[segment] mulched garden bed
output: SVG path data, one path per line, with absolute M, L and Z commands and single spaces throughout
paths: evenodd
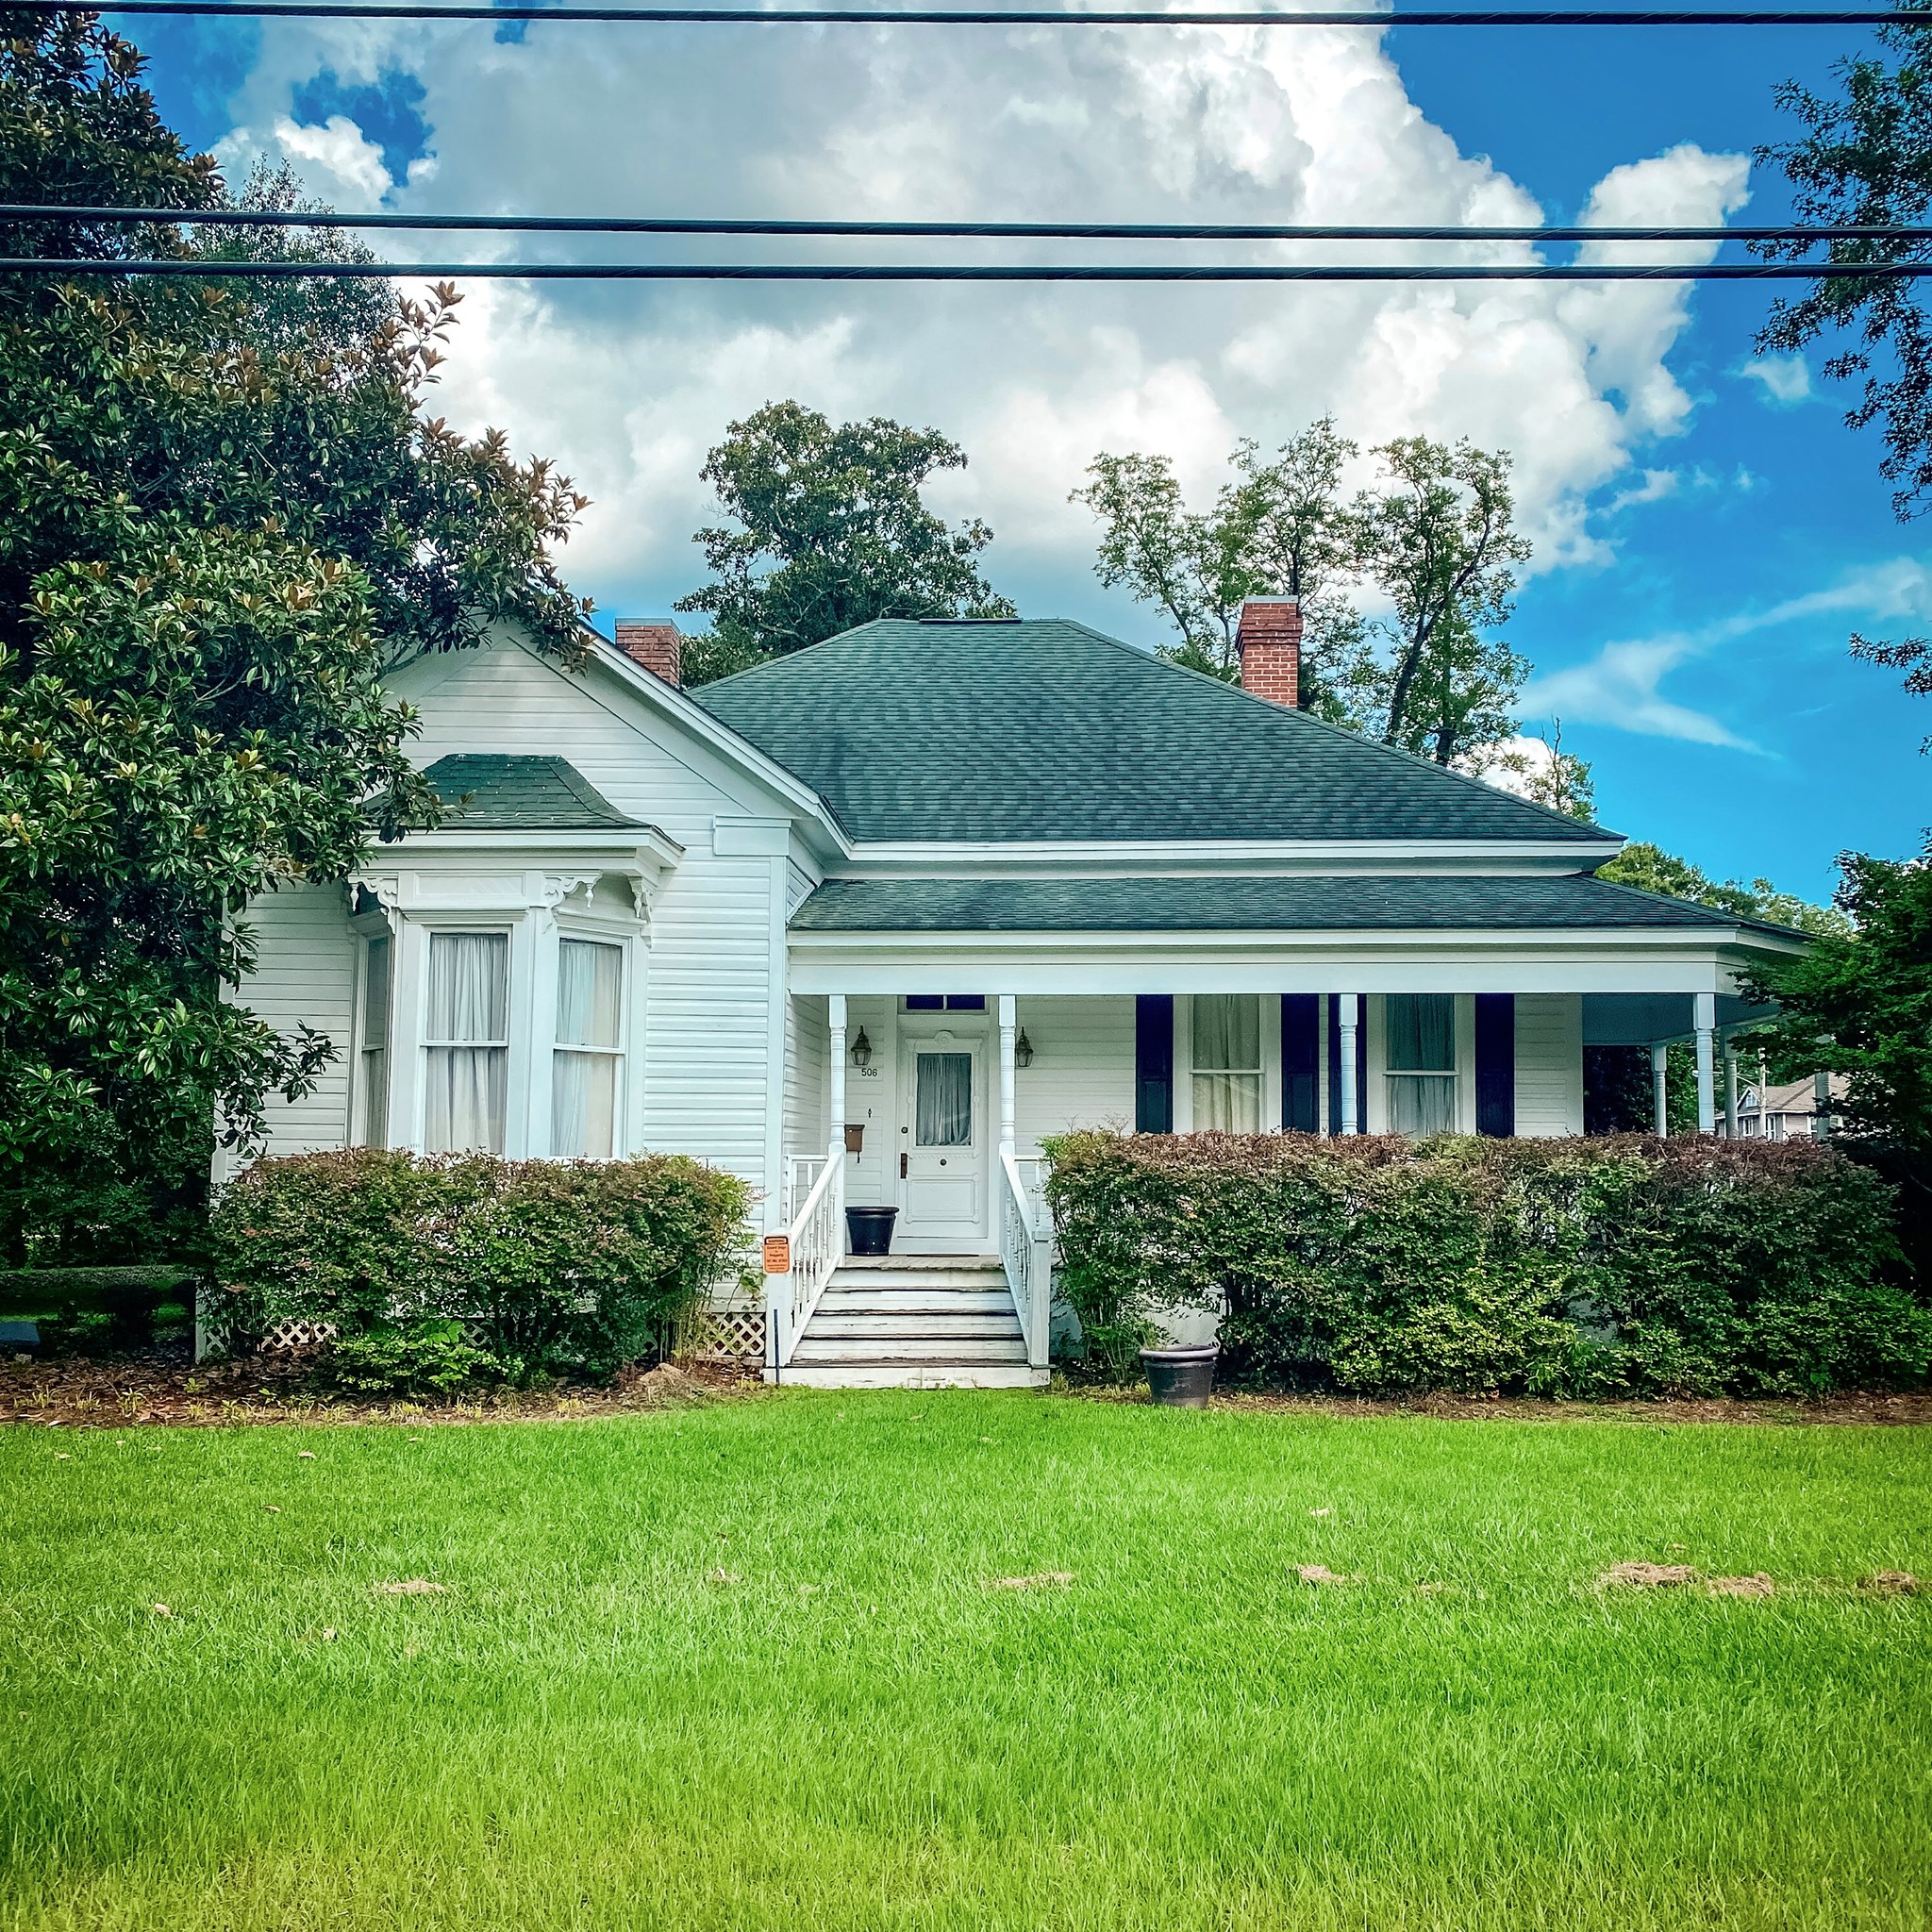
M 1932 1391 L 1903 1393 L 1846 1393 L 1802 1401 L 1790 1398 L 1723 1399 L 1689 1398 L 1592 1402 L 1445 1394 L 1419 1394 L 1396 1399 L 1216 1391 L 1212 1407 L 1254 1413 L 1277 1412 L 1360 1418 L 1412 1415 L 1453 1420 L 1498 1419 L 1552 1423 L 1598 1420 L 1654 1425 L 1690 1424 L 1751 1424 L 1764 1425 L 1932 1425 Z M 1150 1398 L 1144 1389 L 1088 1385 L 1069 1391 L 1086 1400 L 1146 1403 Z
M 110 1427 L 139 1424 L 187 1425 L 400 1422 L 413 1424 L 591 1418 L 654 1409 L 679 1403 L 747 1399 L 764 1391 L 758 1374 L 699 1360 L 627 1372 L 612 1385 L 502 1391 L 470 1403 L 358 1401 L 318 1391 L 308 1385 L 313 1365 L 300 1355 L 191 1365 L 174 1349 L 101 1361 L 0 1357 L 0 1424 Z M 1932 1393 L 1837 1395 L 1811 1401 L 1690 1399 L 1593 1403 L 1435 1395 L 1377 1399 L 1217 1391 L 1213 1407 L 1249 1413 L 1307 1414 L 1346 1419 L 1410 1415 L 1457 1420 L 1502 1419 L 1550 1423 L 1598 1420 L 1654 1425 L 1700 1424 L 1932 1425 Z M 1074 1400 L 1145 1404 L 1145 1389 L 1057 1383 L 1054 1391 Z
M 40 1362 L 23 1357 L 0 1357 L 0 1424 L 110 1427 L 142 1424 L 188 1425 L 398 1422 L 411 1424 L 591 1418 L 741 1396 L 763 1386 L 730 1370 L 701 1362 L 627 1371 L 609 1387 L 569 1386 L 544 1391 L 501 1391 L 470 1402 L 363 1401 L 311 1389 L 312 1363 L 299 1354 L 189 1365 L 175 1350 L 159 1350 L 97 1362 L 77 1358 Z

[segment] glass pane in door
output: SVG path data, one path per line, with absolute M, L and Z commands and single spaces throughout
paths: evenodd
M 921 1147 L 947 1147 L 971 1145 L 973 1138 L 973 1058 L 972 1054 L 921 1052 L 916 1056 L 915 1107 L 915 1144 Z

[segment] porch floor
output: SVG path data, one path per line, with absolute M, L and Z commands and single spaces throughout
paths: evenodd
M 1046 1386 L 1048 1370 L 1031 1368 L 1010 1291 L 998 1257 L 966 1254 L 846 1257 L 833 1273 L 780 1380 L 788 1383 L 831 1389 L 891 1388 L 1023 1388 Z

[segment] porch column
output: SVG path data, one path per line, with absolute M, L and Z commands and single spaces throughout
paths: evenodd
M 1707 1135 L 1715 1133 L 1715 1091 L 1713 1047 L 1715 1022 L 1715 994 L 1699 992 L 1693 999 L 1693 1019 L 1695 1041 L 1697 1132 Z
M 1338 1012 L 1341 1084 L 1340 1109 L 1341 1135 L 1357 1136 L 1361 1131 L 1357 1073 L 1357 1039 L 1360 1004 L 1360 995 L 1345 994 L 1339 996 Z
M 1736 1140 L 1739 1135 L 1739 1058 L 1735 1040 L 1728 1034 L 1724 1037 L 1724 1062 L 1725 1078 L 1724 1096 L 1724 1134 L 1727 1139 Z
M 1667 1082 L 1668 1046 L 1664 1043 L 1653 1043 L 1650 1049 L 1654 1094 L 1654 1132 L 1659 1138 L 1666 1137 L 1668 1130 Z
M 1002 1155 L 1012 1156 L 1016 1144 L 1015 1049 L 1017 1026 L 1015 995 L 999 995 L 997 1001 L 999 1045 L 999 1144 Z
M 829 1031 L 828 1157 L 836 1170 L 841 1170 L 844 1158 L 844 1132 L 846 1112 L 847 1001 L 845 995 L 828 995 Z

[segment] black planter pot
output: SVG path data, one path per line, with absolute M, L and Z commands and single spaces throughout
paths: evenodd
M 899 1209 L 895 1207 L 855 1207 L 845 1209 L 848 1231 L 848 1253 L 861 1257 L 882 1257 L 890 1253 L 894 1223 Z
M 1207 1344 L 1143 1349 L 1140 1353 L 1155 1406 L 1206 1409 L 1209 1401 L 1219 1350 L 1218 1342 Z

